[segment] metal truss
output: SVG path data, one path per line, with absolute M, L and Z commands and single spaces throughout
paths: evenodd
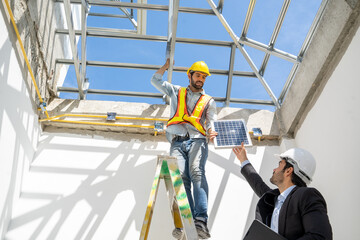
M 70 43 L 73 59 L 57 59 L 55 63 L 74 65 L 78 88 L 58 87 L 57 92 L 70 92 L 79 94 L 79 99 L 85 99 L 87 94 L 92 94 L 126 96 L 140 97 L 163 98 L 162 94 L 143 92 L 134 92 L 110 90 L 90 89 L 86 76 L 86 67 L 90 66 L 135 69 L 156 70 L 162 66 L 155 65 L 111 62 L 90 61 L 86 59 L 86 37 L 98 37 L 166 42 L 166 57 L 170 59 L 170 66 L 168 70 L 168 81 L 171 82 L 173 72 L 186 72 L 187 68 L 173 65 L 175 45 L 181 43 L 222 47 L 230 48 L 229 65 L 227 70 L 215 69 L 210 70 L 212 74 L 228 76 L 225 97 L 215 97 L 215 101 L 222 102 L 227 106 L 232 103 L 268 105 L 280 108 L 310 42 L 325 8 L 328 0 L 323 0 L 311 27 L 297 56 L 274 47 L 277 39 L 291 0 L 284 0 L 270 39 L 267 44 L 251 39 L 247 36 L 255 6 L 256 0 L 249 0 L 249 5 L 241 33 L 237 36 L 223 15 L 224 0 L 219 0 L 217 5 L 211 0 L 207 0 L 210 9 L 179 7 L 179 0 L 170 0 L 168 5 L 147 4 L 147 0 L 138 0 L 137 3 L 132 2 L 122 2 L 118 0 L 107 1 L 103 0 L 53 0 L 64 4 L 68 29 L 57 29 L 56 33 L 69 35 Z M 216 16 L 229 34 L 233 41 L 221 41 L 201 39 L 180 38 L 176 36 L 179 12 L 212 15 Z M 264 77 L 270 56 L 274 56 L 285 60 L 293 64 L 292 68 L 280 95 L 276 97 Z M 234 76 L 241 77 L 250 77 L 258 79 L 269 96 L 271 100 L 238 99 L 231 97 L 232 80 Z M 146 10 L 168 11 L 168 36 L 156 36 L 146 35 Z M 122 30 L 88 27 L 86 23 L 88 15 L 93 16 L 120 18 L 127 18 L 133 25 L 136 30 Z M 234 71 L 236 48 L 240 52 L 250 67 L 252 71 L 246 72 Z M 74 30 L 70 4 L 81 4 L 81 30 Z M 89 12 L 90 6 L 115 7 L 120 9 L 125 15 L 93 13 Z M 254 63 L 244 46 L 256 49 L 265 53 L 263 60 L 259 68 Z M 81 36 L 81 60 L 79 60 L 76 44 L 76 36 Z M 138 22 L 134 18 L 134 8 L 138 11 Z

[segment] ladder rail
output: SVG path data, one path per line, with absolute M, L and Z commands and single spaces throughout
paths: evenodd
M 198 236 L 191 211 L 190 204 L 189 204 L 182 178 L 179 170 L 176 158 L 167 160 L 169 170 L 172 182 L 171 186 L 175 192 L 178 210 L 180 211 L 181 219 L 184 230 L 186 237 L 186 239 L 191 240 L 198 240 Z
M 150 227 L 152 217 L 155 204 L 159 186 L 161 170 L 162 169 L 162 159 L 158 160 L 158 164 L 156 168 L 155 176 L 153 182 L 147 207 L 145 215 L 141 232 L 140 236 L 140 240 L 147 240 L 148 235 Z M 161 164 L 159 164 L 159 160 L 160 162 Z
M 147 240 L 155 204 L 159 186 L 160 179 L 164 179 L 167 194 L 171 213 L 173 217 L 175 227 L 184 229 L 184 235 L 182 240 L 199 240 L 193 218 L 183 182 L 178 166 L 176 157 L 174 157 L 159 155 L 157 161 L 156 173 L 154 178 L 150 195 L 146 211 L 140 236 L 140 240 Z

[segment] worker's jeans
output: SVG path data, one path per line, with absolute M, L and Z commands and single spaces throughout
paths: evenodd
M 191 210 L 194 218 L 201 220 L 206 222 L 208 217 L 207 213 L 208 199 L 208 186 L 207 181 L 205 175 L 205 166 L 208 154 L 208 146 L 205 138 L 192 138 L 194 139 L 180 140 L 173 140 L 170 150 L 170 155 L 177 157 L 179 169 L 183 180 Z M 191 194 L 191 182 L 193 186 L 193 191 L 194 195 Z

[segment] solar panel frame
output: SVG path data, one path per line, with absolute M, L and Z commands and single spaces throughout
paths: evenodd
M 242 119 L 234 119 L 230 120 L 221 120 L 211 121 L 211 128 L 219 134 L 214 138 L 214 144 L 215 148 L 232 148 L 236 146 L 240 146 L 242 141 L 244 141 L 244 146 L 252 146 L 252 142 L 249 134 L 246 127 L 245 121 Z

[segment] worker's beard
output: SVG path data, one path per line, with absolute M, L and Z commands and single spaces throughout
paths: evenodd
M 198 90 L 201 90 L 203 86 L 204 83 L 201 81 L 195 81 L 191 75 L 191 80 L 190 82 L 191 86 Z

